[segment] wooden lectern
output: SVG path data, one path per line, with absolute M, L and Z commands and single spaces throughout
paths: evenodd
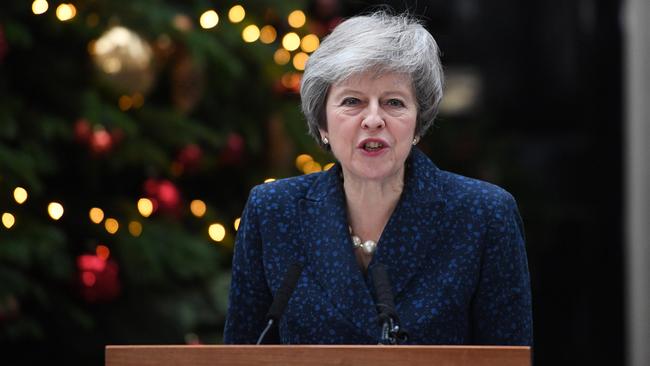
M 313 345 L 265 345 L 261 346 L 247 345 L 236 345 L 164 346 L 106 346 L 105 366 L 210 366 L 225 365 L 230 366 L 249 365 L 258 366 L 271 365 L 294 366 L 338 365 L 371 366 L 397 366 L 401 365 L 418 366 L 422 365 L 451 366 L 531 366 L 531 347 L 515 346 L 383 346 L 329 345 L 325 346 Z

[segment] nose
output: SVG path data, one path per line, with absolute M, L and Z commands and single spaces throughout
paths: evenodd
M 367 110 L 362 121 L 361 127 L 364 129 L 382 129 L 385 125 L 385 121 L 382 115 L 381 110 L 377 101 L 374 101 L 368 104 Z

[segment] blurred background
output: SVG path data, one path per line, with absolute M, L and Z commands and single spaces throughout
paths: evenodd
M 239 218 L 251 187 L 269 180 L 326 170 L 334 160 L 311 141 L 299 109 L 299 83 L 304 64 L 324 36 L 344 18 L 371 9 L 380 2 L 328 0 L 234 2 L 198 0 L 71 0 L 67 3 L 49 0 L 11 0 L 0 3 L 0 214 L 0 364 L 25 365 L 47 362 L 102 365 L 106 344 L 219 344 L 222 340 L 232 251 Z M 529 1 L 502 0 L 404 1 L 383 2 L 399 12 L 407 9 L 421 18 L 439 43 L 447 78 L 445 95 L 435 127 L 419 145 L 440 168 L 499 184 L 516 196 L 525 223 L 534 302 L 535 363 L 539 365 L 621 365 L 628 362 L 624 262 L 624 96 L 622 2 L 609 0 Z

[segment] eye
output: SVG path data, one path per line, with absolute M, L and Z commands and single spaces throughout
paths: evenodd
M 345 97 L 341 103 L 341 106 L 355 106 L 359 104 L 360 102 L 361 101 L 357 98 L 351 97 Z
M 392 107 L 405 107 L 405 105 L 402 101 L 398 99 L 392 98 L 387 101 L 386 104 Z

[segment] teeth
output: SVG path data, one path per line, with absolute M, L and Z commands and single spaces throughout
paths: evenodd
M 364 149 L 369 150 L 374 150 L 382 148 L 383 146 L 384 145 L 379 142 L 374 142 L 368 142 L 364 144 Z

